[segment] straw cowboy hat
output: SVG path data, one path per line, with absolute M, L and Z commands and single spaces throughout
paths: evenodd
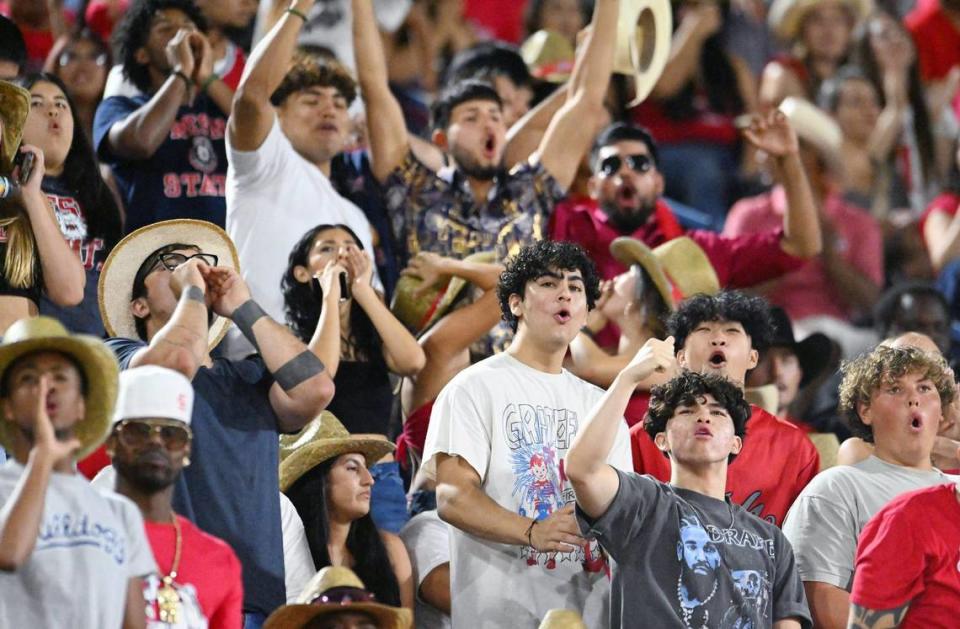
M 312 621 L 323 617 L 340 613 L 361 613 L 373 617 L 381 629 L 408 629 L 412 627 L 413 618 L 410 610 L 374 602 L 374 597 L 351 569 L 341 566 L 330 566 L 322 569 L 311 579 L 294 604 L 284 605 L 271 614 L 263 625 L 264 629 L 300 629 Z
M 669 0 L 621 0 L 618 24 L 614 66 L 614 72 L 633 76 L 635 85 L 635 99 L 629 106 L 633 106 L 644 100 L 653 89 L 664 69 L 669 56 L 672 37 L 672 12 Z
M 800 139 L 811 145 L 826 157 L 836 157 L 842 145 L 843 135 L 839 126 L 830 115 L 806 99 L 791 96 L 784 99 L 778 108 L 787 118 Z
M 682 236 L 665 242 L 652 250 L 640 240 L 628 237 L 617 237 L 610 245 L 611 254 L 623 265 L 629 267 L 634 264 L 639 264 L 647 271 L 664 301 L 672 310 L 676 310 L 678 303 L 684 299 L 698 293 L 715 294 L 720 290 L 720 282 L 714 269 L 703 249 L 688 237 Z
M 555 32 L 544 30 L 539 30 L 528 37 L 521 46 L 520 53 L 532 76 L 540 80 L 550 83 L 564 83 L 571 75 L 575 59 L 575 50 L 567 38 Z
M 395 450 L 395 445 L 381 435 L 371 434 L 351 434 L 332 413 L 324 411 L 320 416 L 309 423 L 297 434 L 280 436 L 280 451 L 279 486 L 281 491 L 285 492 L 302 476 L 321 463 L 340 455 L 350 453 L 359 453 L 364 455 L 368 467 L 372 466 L 385 455 Z
M 0 175 L 9 175 L 13 169 L 13 164 L 21 143 L 23 127 L 29 113 L 30 105 L 30 93 L 21 87 L 0 79 L 0 119 L 3 129 L 0 138 Z
M 457 276 L 451 276 L 446 285 L 434 286 L 418 295 L 414 292 L 423 284 L 419 278 L 403 275 L 398 280 L 391 305 L 391 311 L 405 326 L 417 333 L 424 331 L 449 312 L 469 283 L 464 279 Z M 497 255 L 493 252 L 478 252 L 465 257 L 464 262 L 485 263 L 494 263 Z
M 573 610 L 565 609 L 550 609 L 542 620 L 538 629 L 588 629 L 579 613 Z
M 141 228 L 124 237 L 114 248 L 104 263 L 101 272 L 98 289 L 100 313 L 108 335 L 134 339 L 138 338 L 134 317 L 130 310 L 134 280 L 142 264 L 155 251 L 167 245 L 177 243 L 194 245 L 202 252 L 217 255 L 219 266 L 233 269 L 239 272 L 239 258 L 234 244 L 225 231 L 210 222 L 190 219 L 176 219 L 152 224 Z M 208 331 L 208 347 L 212 349 L 217 345 L 225 334 L 230 321 L 223 317 L 215 317 Z
M 810 11 L 828 2 L 838 0 L 773 0 L 768 15 L 768 25 L 783 42 L 791 42 L 797 38 L 804 19 Z M 855 21 L 859 21 L 869 14 L 873 7 L 873 0 L 840 0 L 840 2 L 851 10 Z
M 15 361 L 29 354 L 44 351 L 53 351 L 67 355 L 74 359 L 82 369 L 87 385 L 87 393 L 85 397 L 85 417 L 74 426 L 74 435 L 82 444 L 75 458 L 82 458 L 93 451 L 106 439 L 111 423 L 111 417 L 117 397 L 119 367 L 114 355 L 101 340 L 89 335 L 71 335 L 58 320 L 49 317 L 41 316 L 33 318 L 21 319 L 8 328 L 0 344 L 0 379 Z M 0 417 L 0 445 L 9 450 L 13 448 L 15 424 Z

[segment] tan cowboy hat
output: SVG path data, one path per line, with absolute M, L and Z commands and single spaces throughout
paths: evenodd
M 629 106 L 634 106 L 645 99 L 658 81 L 664 69 L 669 56 L 672 36 L 672 12 L 669 0 L 621 0 L 614 65 L 614 72 L 634 76 L 635 92 L 634 100 Z
M 21 143 L 22 131 L 30 109 L 30 93 L 23 88 L 6 81 L 0 80 L 0 120 L 3 128 L 0 142 L 0 175 L 9 175 L 13 169 L 13 164 Z
M 363 583 L 351 569 L 341 566 L 329 566 L 318 571 L 303 590 L 295 603 L 282 606 L 272 613 L 263 625 L 264 629 L 300 629 L 315 619 L 334 614 L 352 612 L 366 614 L 374 618 L 381 629 L 410 629 L 414 623 L 411 610 L 375 602 Z
M 817 149 L 825 157 L 832 158 L 836 157 L 842 145 L 843 135 L 839 126 L 830 115 L 806 99 L 791 96 L 784 99 L 778 108 L 787 118 L 797 134 L 798 138 L 808 143 Z
M 779 407 L 779 393 L 776 384 L 768 384 L 757 387 L 749 387 L 744 389 L 744 397 L 749 404 L 756 406 L 771 414 L 776 415 Z
M 562 83 L 569 79 L 572 72 L 575 60 L 575 50 L 567 38 L 555 32 L 544 30 L 539 30 L 528 37 L 521 46 L 520 53 L 532 76 L 540 80 L 552 83 Z
M 155 223 L 141 228 L 127 235 L 112 250 L 102 267 L 98 288 L 100 313 L 108 335 L 134 339 L 138 338 L 134 317 L 130 310 L 134 280 L 138 271 L 149 255 L 164 246 L 176 243 L 195 245 L 203 252 L 217 255 L 219 266 L 233 269 L 239 272 L 239 259 L 234 243 L 223 229 L 207 221 L 188 219 L 177 219 Z M 223 317 L 215 317 L 208 331 L 208 347 L 212 349 L 218 344 L 225 334 L 230 321 Z
M 688 237 L 682 236 L 663 243 L 652 250 L 639 240 L 628 237 L 618 237 L 610 245 L 611 254 L 622 264 L 628 267 L 634 264 L 640 264 L 651 277 L 661 296 L 672 311 L 676 309 L 679 301 L 698 293 L 714 294 L 720 291 L 720 283 L 715 270 L 703 249 Z
M 548 611 L 542 620 L 538 629 L 588 629 L 579 613 L 573 610 L 565 609 L 553 609 Z
M 339 455 L 350 453 L 364 454 L 368 468 L 373 465 L 387 454 L 395 451 L 395 445 L 381 435 L 371 434 L 351 434 L 332 413 L 326 411 L 305 426 L 298 434 L 280 436 L 280 453 L 279 484 L 280 490 L 285 492 L 302 476 L 321 463 Z
M 75 458 L 82 458 L 93 451 L 106 439 L 111 423 L 111 418 L 117 397 L 119 367 L 114 355 L 101 340 L 89 335 L 71 335 L 58 320 L 49 317 L 42 316 L 18 320 L 7 329 L 0 344 L 0 379 L 11 364 L 26 355 L 42 351 L 54 351 L 70 356 L 82 369 L 87 385 L 87 393 L 85 397 L 85 416 L 74 428 L 74 434 L 82 445 Z M 0 417 L 0 444 L 10 451 L 14 443 L 13 432 L 18 428 L 11 422 Z
M 838 1 L 836 0 L 773 0 L 768 13 L 768 24 L 771 30 L 784 42 L 792 42 L 799 36 L 799 32 L 804 19 L 811 10 L 829 1 Z M 872 0 L 840 0 L 840 2 L 850 8 L 856 21 L 861 20 L 869 14 L 874 6 Z
M 457 276 L 452 276 L 446 285 L 432 287 L 418 296 L 415 292 L 422 282 L 417 278 L 405 275 L 400 277 L 395 288 L 391 306 L 392 313 L 405 325 L 416 333 L 424 331 L 449 312 L 469 282 Z M 493 252 L 479 252 L 467 256 L 463 261 L 478 263 L 494 263 L 497 255 Z

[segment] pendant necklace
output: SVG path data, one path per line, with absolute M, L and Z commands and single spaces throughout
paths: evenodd
M 162 584 L 157 593 L 160 621 L 169 624 L 175 624 L 179 622 L 179 617 L 181 602 L 179 593 L 173 584 L 176 578 L 181 556 L 182 537 L 179 523 L 175 513 L 172 517 L 175 534 L 175 554 L 169 573 L 161 578 Z

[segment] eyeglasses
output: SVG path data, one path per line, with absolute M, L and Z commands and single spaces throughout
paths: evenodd
M 331 604 L 348 605 L 354 603 L 373 602 L 376 598 L 373 593 L 363 589 L 345 586 L 343 587 L 335 587 L 325 591 L 313 599 L 310 604 Z
M 164 445 L 167 450 L 179 450 L 185 447 L 190 441 L 192 437 L 192 433 L 188 427 L 179 422 L 163 420 L 152 420 L 148 422 L 140 420 L 123 420 L 118 426 L 117 430 L 120 441 L 128 448 L 139 448 L 149 443 L 155 435 L 159 435 Z
M 622 158 L 618 155 L 612 155 L 604 159 L 600 162 L 599 169 L 604 176 L 612 176 L 619 172 L 625 160 L 630 169 L 638 173 L 645 173 L 651 170 L 654 166 L 653 161 L 649 155 L 643 154 L 632 154 Z
M 155 263 L 151 271 L 157 268 L 158 265 L 162 265 L 167 271 L 172 271 L 189 260 L 194 258 L 198 258 L 208 265 L 214 267 L 218 265 L 219 258 L 215 254 L 203 253 L 199 253 L 188 256 L 180 253 L 168 252 L 159 254 L 157 263 Z
M 78 53 L 75 51 L 64 51 L 59 57 L 59 65 L 64 66 L 77 61 L 89 61 L 100 67 L 105 66 L 108 58 L 106 53 L 82 54 Z

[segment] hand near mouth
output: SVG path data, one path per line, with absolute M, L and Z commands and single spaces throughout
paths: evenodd
M 58 440 L 57 435 L 47 411 L 48 398 L 50 388 L 48 376 L 43 374 L 40 379 L 39 389 L 32 428 L 34 443 L 30 454 L 52 466 L 62 461 L 71 459 L 76 451 L 82 446 L 78 438 L 72 437 L 63 441 Z
M 664 340 L 651 338 L 644 344 L 620 375 L 634 385 L 642 381 L 655 372 L 659 373 L 674 369 L 676 362 L 674 344 L 674 337 L 671 336 Z

